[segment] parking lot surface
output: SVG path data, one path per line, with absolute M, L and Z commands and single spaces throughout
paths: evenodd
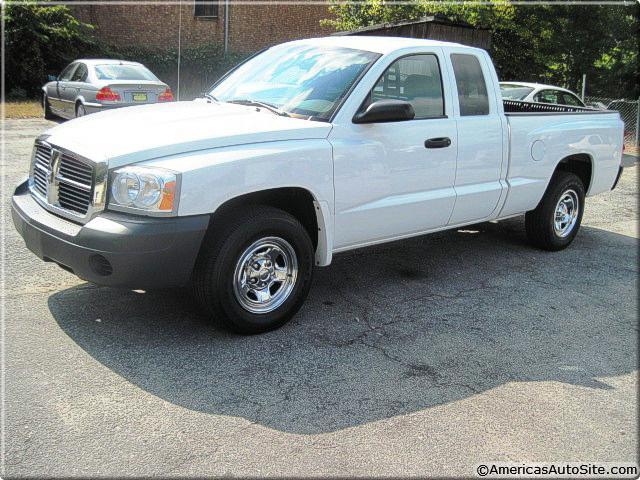
M 34 137 L 52 124 L 42 120 L 6 121 L 3 198 L 5 231 L 5 442 L 4 478 L 20 476 L 317 476 L 474 476 L 474 465 L 491 461 L 533 461 L 637 462 L 638 166 L 628 168 L 615 192 L 588 199 L 581 232 L 570 249 L 551 254 L 527 246 L 522 219 L 485 224 L 338 255 L 331 266 L 317 271 L 309 299 L 293 321 L 278 331 L 251 337 L 235 336 L 215 328 L 200 314 L 184 291 L 138 292 L 95 287 L 51 264 L 45 264 L 26 250 L 10 219 L 10 189 L 26 175 Z

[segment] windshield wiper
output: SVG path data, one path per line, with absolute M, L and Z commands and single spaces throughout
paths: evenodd
M 226 103 L 241 104 L 239 105 L 254 106 L 264 108 L 280 116 L 289 117 L 290 115 L 286 112 L 278 108 L 273 105 L 263 102 L 255 100 L 249 99 L 237 99 L 233 100 L 230 100 Z
M 207 99 L 217 103 L 220 103 L 220 101 L 214 96 L 208 93 L 205 93 L 204 96 Z

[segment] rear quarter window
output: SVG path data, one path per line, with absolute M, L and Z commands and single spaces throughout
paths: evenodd
M 562 92 L 561 95 L 562 102 L 564 105 L 575 106 L 583 106 L 582 102 L 576 97 L 570 93 Z
M 489 103 L 486 85 L 480 62 L 475 55 L 465 54 L 452 54 L 451 59 L 455 77 L 461 116 L 485 115 L 489 115 Z

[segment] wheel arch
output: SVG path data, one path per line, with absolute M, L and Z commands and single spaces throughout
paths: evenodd
M 587 194 L 591 185 L 594 173 L 593 163 L 593 159 L 591 155 L 587 153 L 579 153 L 567 156 L 561 159 L 556 166 L 554 171 L 554 175 L 559 171 L 565 171 L 573 173 L 580 178 L 584 186 L 585 191 Z
M 327 201 L 321 201 L 309 190 L 303 187 L 289 186 L 248 192 L 234 197 L 225 201 L 212 213 L 209 225 L 209 232 L 215 231 L 215 226 L 220 223 L 221 218 L 227 215 L 232 215 L 235 210 L 251 205 L 266 205 L 286 211 L 300 221 L 311 238 L 315 251 L 315 265 L 324 266 L 331 262 L 332 253 L 332 233 L 329 207 Z
M 83 105 L 84 107 L 85 103 L 84 98 L 81 96 L 77 96 L 74 102 L 74 113 L 76 112 L 79 105 Z

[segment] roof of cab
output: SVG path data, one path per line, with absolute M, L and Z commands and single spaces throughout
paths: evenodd
M 456 43 L 433 40 L 402 37 L 382 36 L 346 36 L 336 36 L 312 38 L 293 41 L 287 43 L 294 44 L 311 44 L 321 46 L 330 46 L 350 48 L 368 51 L 383 54 L 406 48 L 417 47 L 462 47 L 477 50 L 477 47 L 470 47 Z

